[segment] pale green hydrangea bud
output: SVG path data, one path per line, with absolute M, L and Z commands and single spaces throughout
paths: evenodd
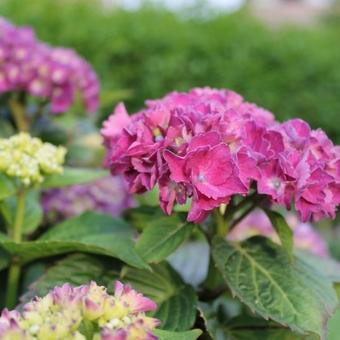
M 46 175 L 59 174 L 63 172 L 63 165 L 66 152 L 65 148 L 61 146 L 57 147 L 49 143 L 43 143 L 40 139 L 32 137 L 29 134 L 22 132 L 7 139 L 0 139 L 0 171 L 11 177 L 18 178 L 25 186 L 41 183 Z

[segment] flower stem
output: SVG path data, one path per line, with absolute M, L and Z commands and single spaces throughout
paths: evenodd
M 15 122 L 16 126 L 19 131 L 24 131 L 24 132 L 29 130 L 29 125 L 27 120 L 25 116 L 25 107 L 23 103 L 20 99 L 16 97 L 12 97 L 9 101 L 9 104 L 13 118 Z
M 214 218 L 217 228 L 217 235 L 224 237 L 227 235 L 228 231 L 228 223 L 229 221 L 225 219 L 218 209 L 215 209 L 214 212 Z
M 17 295 L 20 277 L 21 267 L 16 258 L 12 258 L 12 263 L 9 269 L 7 284 L 6 301 L 6 305 L 9 309 L 15 307 L 17 299 Z M 16 213 L 12 233 L 12 238 L 14 242 L 21 242 L 22 236 L 22 227 L 24 218 L 25 208 L 25 200 L 26 194 L 25 190 L 20 190 L 17 194 L 17 200 Z

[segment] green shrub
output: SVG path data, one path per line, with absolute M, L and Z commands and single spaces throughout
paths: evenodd
M 257 22 L 244 12 L 207 19 L 183 19 L 169 12 L 148 8 L 135 12 L 102 10 L 91 1 L 71 1 L 37 0 L 33 1 L 11 0 L 1 0 L 0 13 L 18 24 L 27 24 L 33 26 L 41 39 L 57 44 L 73 47 L 93 64 L 101 79 L 104 90 L 113 90 L 125 89 L 132 91 L 127 103 L 130 112 L 140 108 L 145 98 L 158 97 L 173 89 L 184 90 L 197 86 L 227 87 L 240 92 L 248 99 L 273 111 L 281 119 L 298 116 L 310 122 L 313 127 L 322 127 L 339 143 L 340 109 L 340 47 L 336 25 L 327 25 L 313 29 L 287 29 L 279 31 L 271 31 Z M 108 114 L 113 106 L 105 104 L 103 108 L 104 115 Z

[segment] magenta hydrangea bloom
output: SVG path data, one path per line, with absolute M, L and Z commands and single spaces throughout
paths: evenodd
M 117 280 L 114 295 L 110 295 L 105 288 L 93 282 L 87 285 L 73 287 L 68 284 L 55 288 L 42 298 L 37 297 L 22 306 L 22 312 L 3 310 L 0 319 L 0 338 L 4 340 L 42 340 L 49 339 L 86 340 L 85 336 L 82 332 L 83 323 L 92 323 L 93 329 L 93 339 L 110 340 L 154 340 L 158 338 L 152 333 L 159 324 L 159 320 L 147 316 L 145 312 L 154 311 L 157 306 L 153 301 L 132 289 L 129 285 L 124 285 Z
M 54 48 L 39 41 L 36 37 L 32 29 L 25 27 L 16 27 L 6 20 L 0 17 L 0 93 L 18 91 L 24 91 L 35 97 L 39 97 L 50 102 L 52 113 L 58 113 L 66 111 L 74 102 L 76 94 L 80 93 L 86 108 L 87 112 L 96 112 L 99 102 L 99 83 L 96 74 L 89 64 L 72 50 L 64 48 Z
M 79 185 L 75 185 L 57 189 L 51 189 L 42 192 L 41 200 L 46 222 L 52 222 L 61 221 L 81 214 L 87 211 L 95 211 L 110 214 L 113 216 L 119 216 L 125 209 L 133 207 L 135 203 L 132 197 L 128 192 L 127 186 L 125 182 L 120 176 L 103 178 L 89 183 Z
M 309 223 L 301 223 L 295 214 L 289 213 L 286 217 L 287 221 L 293 232 L 294 246 L 298 249 L 306 250 L 316 255 L 323 257 L 329 256 L 329 250 L 326 242 L 315 228 Z M 271 222 L 265 213 L 261 210 L 255 210 L 234 227 L 228 235 L 228 239 L 234 241 L 241 241 L 247 238 L 257 235 L 261 235 L 269 237 L 276 242 L 280 242 L 279 238 L 272 226 Z
M 114 112 L 103 125 L 102 133 L 107 151 L 105 165 L 109 167 L 113 174 L 123 174 L 129 184 L 130 192 L 141 193 L 150 190 L 157 184 L 160 190 L 160 203 L 163 210 L 169 215 L 175 203 L 182 204 L 191 199 L 191 206 L 188 216 L 189 221 L 202 222 L 212 210 L 222 204 L 227 204 L 235 194 L 245 196 L 249 193 L 251 187 L 255 187 L 259 195 L 265 195 L 273 203 L 283 205 L 288 209 L 294 204 L 302 220 L 319 219 L 323 217 L 334 217 L 337 206 L 340 202 L 340 148 L 334 145 L 321 130 L 312 130 L 306 122 L 296 119 L 279 124 L 271 113 L 243 100 L 241 96 L 232 91 L 207 88 L 196 88 L 187 93 L 173 92 L 161 99 L 147 101 L 145 109 L 129 117 L 123 104 L 119 104 Z

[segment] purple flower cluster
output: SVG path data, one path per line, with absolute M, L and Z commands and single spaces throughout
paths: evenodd
M 306 250 L 316 255 L 323 257 L 329 256 L 329 253 L 326 241 L 321 236 L 313 227 L 310 223 L 302 223 L 298 220 L 297 216 L 290 212 L 286 217 L 287 221 L 293 232 L 294 246 L 298 249 Z M 241 221 L 228 235 L 228 239 L 234 241 L 241 241 L 255 235 L 263 235 L 271 238 L 276 242 L 280 242 L 278 237 L 267 215 L 262 210 L 255 210 Z
M 51 103 L 51 112 L 58 113 L 66 111 L 73 104 L 77 91 L 81 94 L 85 107 L 88 112 L 93 112 L 97 110 L 99 98 L 99 84 L 95 73 L 88 63 L 75 53 L 73 50 L 64 48 L 54 48 L 39 41 L 32 30 L 27 27 L 16 27 L 4 19 L 0 17 L 0 93 L 16 91 L 23 91 L 28 93 L 33 96 L 39 97 Z
M 281 124 L 276 121 L 271 113 L 243 100 L 241 96 L 231 91 L 206 88 L 196 88 L 187 93 L 172 92 L 160 100 L 151 100 L 146 102 L 146 108 L 130 118 L 122 104 L 118 105 L 115 111 L 103 125 L 102 132 L 107 150 L 106 165 L 111 168 L 113 174 L 124 174 L 131 192 L 140 193 L 150 190 L 157 184 L 159 185 L 161 208 L 170 215 L 175 202 L 182 204 L 191 198 L 191 206 L 187 220 L 198 222 L 204 220 L 211 210 L 223 204 L 228 204 L 233 195 L 248 195 L 251 185 L 256 185 L 257 192 L 267 196 L 273 203 L 283 205 L 288 209 L 294 204 L 303 221 L 335 216 L 336 207 L 340 202 L 340 148 L 333 145 L 322 130 L 312 130 L 307 123 L 299 119 L 294 119 Z
M 41 200 L 46 221 L 51 222 L 61 221 L 78 215 L 87 211 L 94 211 L 106 213 L 116 216 L 120 215 L 123 210 L 134 206 L 134 202 L 132 197 L 129 193 L 125 182 L 120 176 L 115 177 L 107 177 L 93 182 L 80 185 L 75 185 L 63 188 L 46 190 L 42 193 Z

